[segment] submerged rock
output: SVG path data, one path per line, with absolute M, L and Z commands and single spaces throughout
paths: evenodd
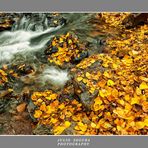
M 9 20 L 4 20 L 0 22 L 0 31 L 9 30 L 11 30 L 12 24 L 13 23 Z
M 27 75 L 34 72 L 34 68 L 30 65 L 23 64 L 23 65 L 18 66 L 17 68 L 17 72 L 21 75 Z
M 54 46 L 50 48 L 47 48 L 45 51 L 45 53 L 46 55 L 50 55 L 54 53 L 58 52 L 58 48 Z
M 78 54 L 78 56 L 73 59 L 72 60 L 73 63 L 78 63 L 83 59 L 88 57 L 88 51 L 82 51 L 82 52 Z
M 58 15 L 48 14 L 47 17 L 49 26 L 52 27 L 56 27 L 62 25 L 66 25 L 67 21 L 65 18 L 63 18 L 59 13 Z

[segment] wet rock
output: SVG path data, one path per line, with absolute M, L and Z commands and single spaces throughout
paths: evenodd
M 46 56 L 47 55 L 51 55 L 50 54 L 58 52 L 58 48 L 54 46 L 50 48 L 47 48 L 45 51 Z
M 34 68 L 30 65 L 23 64 L 23 65 L 18 66 L 17 68 L 17 72 L 21 75 L 27 75 L 34 72 Z
M 83 51 L 76 57 L 72 60 L 72 62 L 77 64 L 78 63 L 83 59 L 88 57 L 88 51 L 84 51 L 86 50 Z
M 72 80 L 69 80 L 65 86 L 61 91 L 60 94 L 59 101 L 64 102 L 64 99 L 62 98 L 69 98 L 67 99 L 72 100 L 76 98 L 77 99 L 78 99 L 76 95 L 75 97 L 74 90 L 74 89 L 73 85 Z
M 66 19 L 62 17 L 60 20 L 60 24 L 63 25 L 64 25 L 68 22 L 67 21 Z
M 3 125 L 4 124 L 0 123 L 0 134 L 2 134 L 4 129 L 3 130 Z
M 18 14 L 12 13 L 1 13 L 0 16 L 0 31 L 9 30 L 11 30 L 12 27 L 18 17 Z
M 13 92 L 9 90 L 3 90 L 5 91 L 0 91 L 0 99 L 6 96 L 11 93 Z
M 87 92 L 83 92 L 85 93 L 81 93 L 80 98 L 81 101 L 86 108 L 89 109 L 91 108 L 91 103 L 92 105 L 93 98 L 91 98 L 90 94 Z
M 97 44 L 101 46 L 105 45 L 106 41 L 104 38 L 98 38 L 97 43 Z
M 33 130 L 33 134 L 36 135 L 52 135 L 51 128 L 51 127 L 44 125 L 40 125 L 36 126 L 37 127 Z
M 47 56 L 48 59 L 50 63 L 53 63 L 57 65 L 62 67 L 63 68 L 66 64 L 66 67 L 70 67 L 74 64 L 76 64 L 78 63 L 85 58 L 87 58 L 89 56 L 87 47 L 86 47 L 85 43 L 81 42 L 78 38 L 74 33 L 69 33 L 68 31 L 68 33 L 60 35 L 57 36 L 52 38 L 47 44 L 47 47 L 44 52 Z
M 36 120 L 33 115 L 34 113 L 34 109 L 35 111 L 36 107 L 32 101 L 31 99 L 29 103 L 27 106 L 27 110 L 32 121 L 35 122 L 36 122 Z
M 124 25 L 125 25 L 126 28 L 129 29 L 133 28 L 139 25 L 144 25 L 142 24 L 148 23 L 148 13 L 134 13 L 136 14 L 133 13 L 131 14 L 124 19 L 122 23 Z
M 31 95 L 31 91 L 28 87 L 24 87 L 21 93 L 21 97 L 22 101 L 27 102 L 25 103 L 29 103 Z
M 61 135 L 75 135 L 76 132 L 74 128 L 76 125 L 76 123 L 75 122 L 71 122 L 71 126 L 70 127 L 65 129 L 62 133 Z
M 7 107 L 8 107 L 9 103 L 9 101 L 5 99 L 0 99 L 0 113 L 1 113 L 5 112 Z
M 80 101 L 87 110 L 90 110 L 94 99 L 95 99 L 98 94 L 98 89 L 97 84 L 99 81 L 101 73 L 102 73 L 106 70 L 105 69 L 101 64 L 101 60 L 98 59 L 99 55 L 94 55 L 85 59 L 78 64 L 77 65 L 75 69 L 74 67 L 71 71 L 74 75 L 73 83 L 74 87 L 75 94 L 79 97 Z
M 67 23 L 67 20 L 60 15 L 55 15 L 55 17 L 52 13 L 51 15 L 47 17 L 49 26 L 51 27 L 55 27 L 59 26 L 64 25 Z
M 6 20 L 1 20 L 0 23 L 0 31 L 8 30 L 12 30 L 11 29 L 13 22 L 14 21 L 8 20 L 4 19 Z

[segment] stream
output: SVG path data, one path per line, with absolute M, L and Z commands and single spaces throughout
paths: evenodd
M 95 14 L 81 13 L 62 13 L 56 16 L 49 13 L 19 13 L 16 17 L 12 26 L 10 30 L 4 30 L 0 32 L 0 70 L 5 65 L 10 69 L 17 70 L 17 66 L 26 65 L 33 67 L 34 71 L 33 73 L 25 75 L 20 75 L 19 78 L 13 81 L 13 80 L 5 87 L 0 88 L 0 98 L 2 98 L 0 101 L 0 112 L 2 113 L 8 110 L 9 113 L 15 114 L 13 110 L 16 110 L 16 104 L 22 101 L 26 90 L 30 93 L 37 91 L 44 91 L 50 89 L 57 91 L 62 88 L 73 77 L 70 73 L 70 68 L 66 66 L 62 67 L 51 63 L 46 59 L 45 50 L 48 46 L 50 42 L 53 37 L 65 34 L 69 32 L 75 34 L 79 39 L 83 43 L 89 43 L 91 49 L 89 55 L 99 52 L 98 49 L 100 45 L 100 37 L 102 40 L 102 35 L 95 38 L 91 36 L 91 32 L 95 31 L 90 21 L 94 19 Z M 29 121 L 27 120 L 25 124 L 20 122 L 15 124 L 10 122 L 12 115 L 4 115 L 8 113 L 7 112 L 0 116 L 2 124 L 6 121 L 5 117 L 7 116 L 8 122 L 8 126 L 13 125 L 17 127 L 17 124 L 29 126 Z M 12 100 L 3 98 L 6 93 L 9 99 L 8 87 L 13 89 L 13 96 L 10 95 L 11 99 Z M 30 98 L 27 102 L 29 107 L 34 108 L 34 107 Z M 27 107 L 27 112 L 29 112 L 29 116 L 34 120 L 30 111 Z M 9 129 L 5 128 L 7 133 L 12 134 Z M 8 16 L 13 17 L 13 14 L 7 14 Z M 19 97 L 20 100 L 16 100 L 15 97 Z M 0 124 L 0 130 L 2 130 L 1 127 L 1 121 Z M 18 128 L 15 129 L 18 130 Z
M 30 77 L 31 80 L 38 81 L 37 85 L 48 83 L 48 81 L 55 85 L 60 84 L 58 85 L 63 86 L 71 78 L 68 74 L 68 69 L 59 69 L 59 67 L 55 67 L 50 64 L 50 67 L 47 60 L 45 60 L 44 50 L 47 48 L 47 44 L 50 40 L 52 38 L 56 35 L 60 35 L 69 32 L 73 32 L 83 41 L 87 41 L 87 40 L 91 42 L 97 46 L 97 39 L 93 39 L 93 38 L 88 36 L 93 29 L 90 23 L 87 22 L 94 17 L 94 14 L 82 14 L 76 13 L 60 14 L 59 20 L 64 18 L 66 20 L 66 24 L 64 21 L 55 26 L 52 25 L 51 18 L 48 14 L 43 13 L 35 14 L 25 14 L 21 13 L 23 14 L 19 14 L 19 19 L 16 20 L 12 27 L 10 31 L 2 31 L 0 34 L 0 68 L 4 63 L 11 67 L 11 65 L 28 64 L 33 66 L 36 71 L 40 75 L 34 75 Z M 19 93 L 24 85 L 19 82 L 14 84 L 14 89 Z M 22 81 L 24 78 L 22 76 Z

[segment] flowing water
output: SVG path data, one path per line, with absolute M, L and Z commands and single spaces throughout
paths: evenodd
M 20 19 L 17 19 L 15 23 L 13 25 L 11 31 L 4 31 L 0 33 L 0 67 L 4 64 L 12 65 L 13 64 L 17 64 L 28 63 L 32 65 L 33 65 L 36 70 L 39 70 L 41 66 L 43 63 L 41 58 L 44 52 L 47 43 L 53 36 L 65 33 L 70 31 L 74 32 L 78 35 L 81 40 L 85 40 L 92 28 L 88 22 L 93 16 L 93 14 L 77 14 L 75 13 L 61 14 L 67 21 L 68 22 L 64 25 L 60 25 L 56 27 L 48 27 L 50 26 L 48 20 L 48 14 L 38 13 L 40 14 L 30 14 L 32 15 L 19 14 Z M 43 66 L 47 68 L 42 69 L 39 75 L 34 77 L 36 77 L 36 80 L 45 82 L 49 81 L 53 83 L 51 84 L 63 86 L 70 78 L 68 74 L 68 70 L 62 70 L 56 67 L 50 66 L 47 65 L 49 64 L 45 61 Z M 24 78 L 23 76 L 22 81 Z M 20 84 L 15 84 L 18 85 Z
M 82 42 L 88 41 L 92 43 L 97 50 L 98 48 L 97 40 L 89 35 L 93 31 L 92 24 L 89 23 L 89 20 L 93 19 L 94 14 L 83 14 L 76 13 L 60 14 L 60 16 L 66 19 L 66 24 L 61 24 L 57 26 L 51 25 L 49 20 L 51 14 L 40 13 L 36 13 L 30 14 L 19 13 L 15 19 L 15 22 L 12 27 L 11 31 L 4 31 L 0 32 L 0 69 L 5 65 L 7 65 L 9 70 L 12 69 L 15 71 L 17 66 L 23 65 L 25 64 L 31 66 L 35 70 L 31 73 L 26 75 L 19 75 L 19 78 L 14 79 L 10 77 L 8 84 L 5 83 L 4 86 L 0 87 L 0 133 L 9 134 L 14 134 L 14 130 L 18 134 L 25 134 L 23 133 L 32 134 L 31 118 L 34 123 L 36 121 L 32 115 L 34 110 L 37 107 L 31 102 L 30 95 L 35 91 L 44 91 L 47 89 L 51 89 L 58 92 L 68 81 L 68 84 L 72 82 L 68 80 L 72 78 L 68 68 L 55 66 L 48 62 L 44 52 L 52 37 L 70 32 L 76 34 Z M 17 119 L 14 123 L 13 115 L 17 115 L 16 106 L 22 102 L 27 102 L 27 109 L 26 107 L 27 118 L 22 116 L 22 117 L 26 122 L 17 121 Z M 14 92 L 10 93 L 8 88 L 12 88 Z M 28 119 L 28 113 L 31 116 Z M 13 125 L 11 124 L 13 120 Z M 20 133 L 18 129 L 21 131 Z

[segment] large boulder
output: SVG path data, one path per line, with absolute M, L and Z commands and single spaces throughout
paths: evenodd
M 122 23 L 127 29 L 133 28 L 139 26 L 137 25 L 142 25 L 148 23 L 148 13 L 134 13 L 136 14 L 132 13 L 124 19 Z
M 79 98 L 81 103 L 86 107 L 86 109 L 90 110 L 90 109 L 95 97 L 97 96 L 99 88 L 97 85 L 101 78 L 101 76 L 105 70 L 106 68 L 101 65 L 102 63 L 102 61 L 100 57 L 99 59 L 99 55 L 93 55 L 88 58 L 83 60 L 83 61 L 78 64 L 77 65 L 75 69 L 74 67 L 71 71 L 73 74 L 74 72 L 74 77 L 73 81 L 75 93 Z
M 62 34 L 64 35 L 57 36 L 51 39 L 47 44 L 47 48 L 45 50 L 45 54 L 47 57 L 50 63 L 52 63 L 62 67 L 69 67 L 69 66 L 74 64 L 74 65 L 78 63 L 83 59 L 87 57 L 88 57 L 88 49 L 81 43 L 76 35 L 72 33 L 68 33 L 66 34 Z
M 19 18 L 19 14 L 11 13 L 0 13 L 0 31 L 8 30 L 12 30 L 11 29 L 15 21 Z

